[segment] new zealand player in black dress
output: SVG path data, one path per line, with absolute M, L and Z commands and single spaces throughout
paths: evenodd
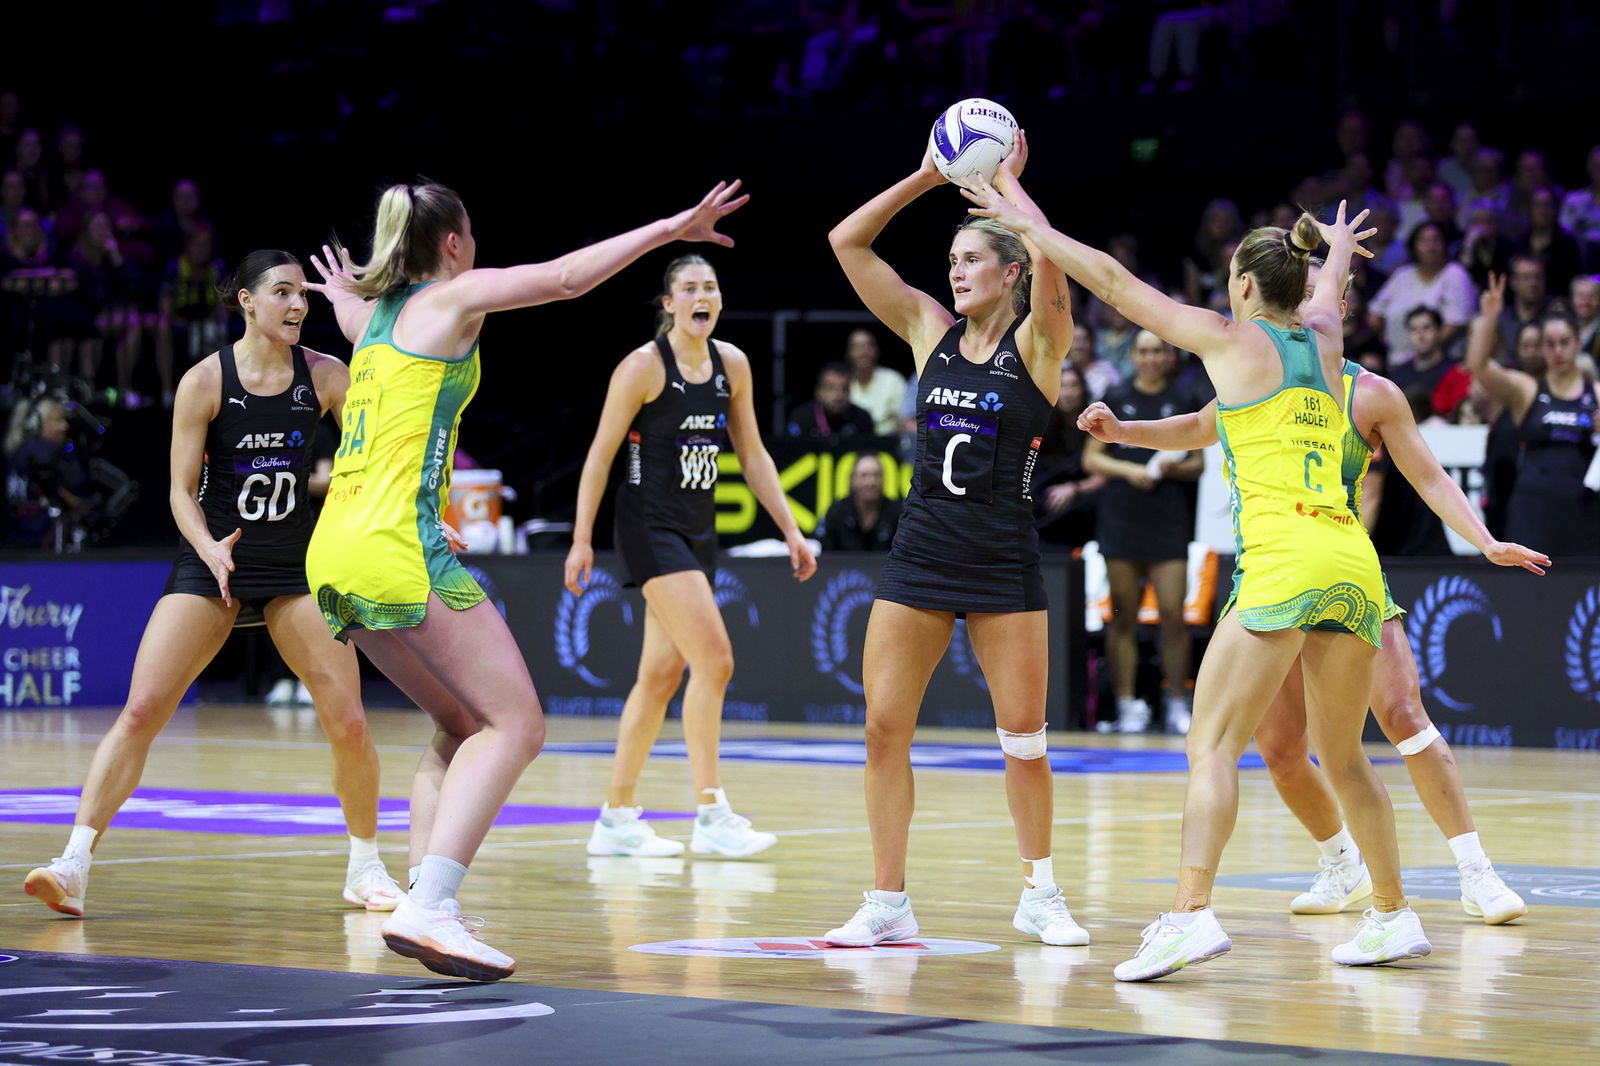
M 1044 734 L 1048 658 L 1046 606 L 1029 485 L 1074 330 L 1065 275 L 1009 230 L 983 221 L 963 224 L 948 249 L 948 277 L 955 313 L 903 281 L 871 246 L 891 217 L 922 194 L 946 183 L 926 154 L 920 168 L 852 213 L 830 233 L 830 242 L 848 278 L 867 308 L 911 346 L 917 370 L 917 441 L 914 479 L 870 616 L 862 663 L 867 709 L 865 793 L 876 867 L 874 889 L 852 919 L 825 935 L 830 943 L 861 946 L 913 937 L 918 930 L 905 889 L 907 841 L 914 800 L 910 747 L 921 701 L 931 674 L 948 645 L 956 619 L 962 615 L 993 700 L 1010 806 L 1023 866 L 1024 889 L 1013 924 L 1050 944 L 1087 944 L 1089 935 L 1073 921 L 1054 878 L 1051 859 L 1052 781 Z M 1017 180 L 1026 157 L 1026 138 L 1018 130 L 1016 146 L 994 179 L 1009 195 L 1026 198 Z
M 376 853 L 379 765 L 360 699 L 359 676 L 354 649 L 331 638 L 307 586 L 304 557 L 313 527 L 307 484 L 314 431 L 323 413 L 341 408 L 349 383 L 348 368 L 340 360 L 298 346 L 307 303 L 302 264 L 288 252 L 265 250 L 246 255 L 221 297 L 246 320 L 244 337 L 199 362 L 183 376 L 176 394 L 171 450 L 170 506 L 184 540 L 163 595 L 152 612 L 138 649 L 126 705 L 94 754 L 65 854 L 26 876 L 25 890 L 59 912 L 82 916 L 92 849 L 139 782 L 151 744 L 170 719 L 191 683 L 218 652 L 246 606 L 259 613 L 284 660 L 309 689 L 334 755 L 333 783 L 352 841 L 344 899 L 371 910 L 394 910 L 401 895 Z
M 715 270 L 699 255 L 685 255 L 668 265 L 658 318 L 658 337 L 631 352 L 613 372 L 600 421 L 581 475 L 573 542 L 565 567 L 565 586 L 576 596 L 588 585 L 593 564 L 593 524 L 616 450 L 627 439 L 626 472 L 616 500 L 615 541 L 631 586 L 641 587 L 647 606 L 638 676 L 625 702 L 608 794 L 587 847 L 595 855 L 667 856 L 682 853 L 683 844 L 657 836 L 633 804 L 638 779 L 687 664 L 689 673 L 682 709 L 683 729 L 698 806 L 690 847 L 694 852 L 736 858 L 756 854 L 777 842 L 774 834 L 754 831 L 747 819 L 733 812 L 721 787 L 718 752 L 724 694 L 733 671 L 733 654 L 713 590 L 717 541 L 713 500 L 719 449 L 730 439 L 749 487 L 785 536 L 795 577 L 805 581 L 816 571 L 815 559 L 788 509 L 774 464 L 761 441 L 751 396 L 752 382 L 749 358 L 734 345 L 710 340 L 722 308 L 722 293 Z

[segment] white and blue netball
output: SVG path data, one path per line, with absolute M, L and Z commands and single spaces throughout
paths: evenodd
M 967 185 L 975 174 L 991 181 L 999 165 L 1011 151 L 1018 123 L 1010 112 L 1000 104 L 981 98 L 969 98 L 948 107 L 934 123 L 930 137 L 930 151 L 935 166 L 944 177 L 957 184 Z

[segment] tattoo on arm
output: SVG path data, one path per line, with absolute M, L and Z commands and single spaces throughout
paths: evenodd
M 1066 293 L 1062 289 L 1058 280 L 1054 286 L 1054 290 L 1055 294 L 1051 302 L 1056 312 L 1061 313 L 1065 313 L 1068 308 L 1068 302 Z

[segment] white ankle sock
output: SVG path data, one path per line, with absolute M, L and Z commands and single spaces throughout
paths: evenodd
M 1455 857 L 1458 867 L 1487 860 L 1486 854 L 1480 843 L 1479 834 L 1475 831 L 1456 836 L 1448 839 L 1448 843 Z
M 1168 917 L 1171 922 L 1181 928 L 1186 928 L 1198 919 L 1203 912 L 1211 908 L 1203 908 L 1202 910 L 1189 912 L 1173 912 L 1169 913 Z
M 62 857 L 88 868 L 92 861 L 92 848 L 99 831 L 93 827 L 85 825 L 75 825 L 71 831 L 68 842 Z
M 408 893 L 414 890 L 420 878 L 421 870 L 421 865 L 409 866 L 407 881 L 407 889 Z
M 1025 859 L 1021 861 L 1031 863 L 1031 873 L 1023 875 L 1027 889 L 1042 889 L 1056 886 L 1053 874 L 1053 863 L 1051 855 L 1038 859 Z
M 908 894 L 904 891 L 875 890 L 870 891 L 871 896 L 880 902 L 896 907 L 905 906 L 908 902 Z
M 380 861 L 378 851 L 376 838 L 360 838 L 350 835 L 350 853 L 348 863 L 348 869 L 353 872 L 358 871 L 373 862 Z
M 465 866 L 443 856 L 427 855 L 423 860 L 415 888 L 412 895 L 416 903 L 428 909 L 437 909 L 442 901 L 456 897 L 467 870 Z
M 1360 855 L 1358 847 L 1349 833 L 1347 826 L 1341 825 L 1339 832 L 1326 840 L 1318 841 L 1317 845 L 1324 856 L 1353 864 L 1360 862 Z
M 709 821 L 714 815 L 731 810 L 723 788 L 718 787 L 699 790 L 699 796 L 702 801 L 698 806 L 697 813 L 703 821 Z M 710 795 L 711 803 L 703 802 Z
M 602 805 L 600 816 L 601 823 L 608 827 L 613 827 L 625 821 L 635 810 L 631 807 L 612 807 L 608 805 Z

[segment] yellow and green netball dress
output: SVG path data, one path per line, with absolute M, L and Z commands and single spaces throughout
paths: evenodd
M 1348 419 L 1323 380 L 1314 336 L 1306 328 L 1285 329 L 1258 322 L 1274 343 L 1283 367 L 1283 383 L 1277 391 L 1259 401 L 1235 407 L 1218 404 L 1218 428 L 1230 489 L 1237 561 L 1232 595 L 1224 611 L 1234 609 L 1241 624 L 1254 632 L 1296 628 L 1352 632 L 1375 647 L 1381 647 L 1384 593 L 1380 568 L 1371 541 L 1352 511 L 1344 477 Z
M 1343 444 L 1344 450 L 1342 476 L 1346 488 L 1348 507 L 1359 523 L 1362 517 L 1360 508 L 1364 480 L 1374 454 L 1372 447 L 1356 426 L 1355 403 L 1356 382 L 1364 369 L 1358 364 L 1346 358 L 1343 369 L 1343 379 L 1347 427 Z M 1384 604 L 1382 619 L 1386 621 L 1406 613 L 1393 599 L 1385 575 L 1380 572 L 1383 584 Z
M 351 363 L 351 385 L 344 405 L 342 435 L 325 504 L 310 543 L 306 563 L 310 587 L 334 636 L 345 639 L 351 627 L 375 630 L 414 627 L 424 620 L 430 590 L 452 609 L 466 609 L 484 600 L 486 595 L 449 548 L 439 525 L 446 504 L 460 415 L 476 391 L 480 376 L 479 347 L 460 360 L 446 360 L 404 351 L 393 343 L 393 325 L 406 301 L 424 286 L 415 285 L 383 295 Z

